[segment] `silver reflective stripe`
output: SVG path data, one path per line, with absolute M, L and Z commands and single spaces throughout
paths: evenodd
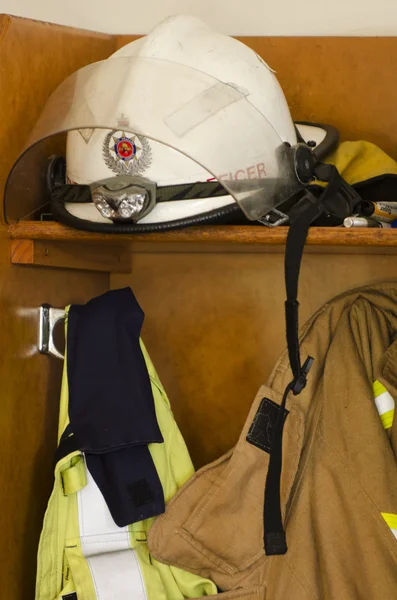
M 98 486 L 86 467 L 87 484 L 83 489 L 77 492 L 79 521 L 80 534 L 82 551 L 88 562 L 96 592 L 97 600 L 147 600 L 146 592 L 141 569 L 136 553 L 130 546 L 128 527 L 120 528 L 114 522 Z
M 135 553 L 132 549 L 123 551 L 113 552 L 90 557 L 88 561 L 97 597 L 98 600 L 146 600 L 146 595 L 141 570 Z

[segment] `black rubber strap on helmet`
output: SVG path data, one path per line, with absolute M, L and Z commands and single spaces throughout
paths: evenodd
M 74 184 L 55 185 L 51 190 L 50 210 L 54 219 L 66 225 L 84 231 L 117 234 L 133 234 L 152 233 L 177 229 L 189 226 L 211 224 L 234 224 L 247 222 L 238 204 L 231 199 L 229 203 L 217 208 L 212 209 L 204 213 L 164 222 L 143 224 L 133 222 L 103 223 L 77 217 L 67 210 L 66 204 L 78 204 L 93 203 L 90 186 Z M 229 195 L 229 193 L 220 183 L 216 182 L 201 182 L 190 184 L 181 184 L 156 188 L 156 202 L 161 202 L 185 200 L 201 198 L 211 198 Z M 244 180 L 245 187 L 255 193 L 261 193 L 260 182 L 253 180 Z
M 76 217 L 66 210 L 64 203 L 52 200 L 51 205 L 51 211 L 52 215 L 56 220 L 65 225 L 76 229 L 95 233 L 124 234 L 134 234 L 157 233 L 192 226 L 205 225 L 219 223 L 224 223 L 225 219 L 231 220 L 240 214 L 239 206 L 235 203 L 226 205 L 220 208 L 214 209 L 206 213 L 182 218 L 167 222 L 143 224 L 137 223 L 102 223 L 94 222 Z
M 158 187 L 156 191 L 156 203 L 172 201 L 218 197 L 230 194 L 218 181 L 213 182 L 201 182 Z M 56 185 L 51 191 L 52 202 L 73 203 L 93 203 L 90 187 L 89 185 L 70 184 Z
M 53 201 L 67 203 L 91 203 L 92 201 L 90 186 L 83 184 L 70 184 L 66 183 L 66 162 L 64 157 L 55 155 L 50 157 L 46 175 L 46 180 L 48 192 L 50 193 Z M 211 181 L 187 183 L 157 187 L 156 192 L 156 203 L 172 201 L 217 197 L 230 194 L 217 180 Z
M 200 182 L 185 184 L 171 185 L 157 188 L 156 198 L 156 202 L 163 202 L 194 199 L 218 197 L 227 195 L 230 193 L 217 181 L 212 182 Z

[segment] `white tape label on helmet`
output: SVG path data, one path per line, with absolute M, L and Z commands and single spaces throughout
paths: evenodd
M 130 547 L 128 527 L 119 527 L 114 523 L 108 508 L 96 483 L 86 467 L 87 485 L 77 493 L 81 545 L 82 551 L 88 563 L 96 592 L 97 600 L 109 600 L 133 598 L 135 600 L 147 600 L 147 596 L 140 565 L 135 551 Z
M 229 85 L 220 82 L 205 90 L 164 119 L 164 121 L 171 131 L 178 137 L 182 137 L 209 118 L 221 110 L 245 97 L 248 92 L 238 89 L 231 84 Z

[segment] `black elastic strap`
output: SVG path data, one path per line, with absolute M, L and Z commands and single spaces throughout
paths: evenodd
M 301 263 L 306 239 L 310 225 L 325 211 L 343 218 L 351 214 L 360 198 L 356 192 L 350 187 L 340 175 L 335 166 L 319 163 L 316 167 L 315 172 L 317 177 L 329 183 L 319 198 L 309 192 L 292 208 L 289 214 L 290 224 L 287 240 L 285 255 L 285 281 L 287 298 L 285 305 L 287 342 L 290 364 L 293 374 L 295 383 L 292 389 L 295 395 L 300 393 L 306 384 L 306 375 L 301 364 L 299 345 L 299 322 L 298 317 L 299 303 L 297 299 L 298 295 L 298 285 Z
M 290 223 L 285 254 L 285 279 L 287 299 L 285 304 L 287 344 L 290 364 L 294 379 L 285 389 L 275 428 L 266 481 L 264 507 L 264 547 L 267 555 L 285 554 L 287 550 L 286 538 L 282 520 L 280 491 L 282 464 L 282 444 L 285 408 L 288 395 L 291 391 L 297 396 L 305 388 L 308 374 L 314 359 L 309 356 L 302 366 L 301 361 L 299 343 L 299 321 L 298 316 L 299 304 L 297 299 L 300 268 L 306 239 L 310 225 L 324 212 L 343 218 L 351 214 L 360 198 L 356 192 L 346 183 L 334 166 L 319 163 L 315 170 L 316 178 L 329 183 L 318 199 L 309 191 L 289 212 Z
M 298 284 L 301 264 L 305 243 L 309 228 L 312 222 L 323 212 L 323 208 L 316 197 L 309 192 L 305 197 L 301 199 L 294 209 L 294 212 L 290 214 L 290 226 L 287 239 L 285 255 L 285 278 L 286 294 L 287 298 L 285 304 L 286 326 L 286 333 L 290 365 L 293 373 L 295 385 L 293 389 L 295 394 L 304 389 L 299 387 L 304 383 L 300 381 L 302 374 L 302 369 L 299 346 L 299 321 L 298 317 L 299 303 L 297 299 L 298 293 Z
M 264 546 L 266 555 L 281 555 L 287 552 L 286 536 L 283 526 L 281 511 L 281 494 L 280 489 L 282 465 L 282 433 L 285 419 L 284 418 L 286 402 L 287 397 L 292 388 L 293 382 L 285 390 L 275 428 L 266 481 L 264 501 Z
M 228 195 L 230 193 L 217 181 L 213 182 L 201 182 L 157 187 L 156 192 L 156 203 L 203 198 L 210 198 Z M 51 195 L 54 200 L 64 203 L 92 203 L 92 198 L 90 185 L 66 184 L 55 186 L 51 191 Z
M 285 258 L 285 278 L 287 297 L 285 306 L 286 316 L 286 329 L 288 349 L 290 363 L 293 374 L 293 381 L 286 387 L 275 427 L 266 481 L 264 503 L 264 547 L 267 555 L 278 555 L 287 553 L 286 538 L 282 520 L 280 491 L 281 483 L 282 459 L 282 445 L 285 408 L 288 395 L 292 390 L 294 394 L 299 394 L 306 385 L 306 376 L 314 360 L 310 356 L 302 367 L 300 360 L 298 310 L 299 304 L 297 300 L 299 275 L 305 242 L 310 225 L 319 216 L 323 210 L 322 206 L 310 192 L 301 199 L 290 216 L 291 222 L 287 239 Z
M 66 210 L 64 202 L 60 201 L 57 198 L 51 197 L 51 212 L 54 219 L 65 225 L 79 230 L 98 233 L 123 234 L 138 234 L 155 233 L 184 228 L 183 227 L 213 224 L 223 224 L 228 221 L 232 223 L 240 217 L 241 212 L 238 206 L 235 202 L 202 214 L 185 217 L 171 221 L 166 222 L 142 224 L 140 223 L 100 223 L 76 217 Z
M 158 187 L 156 191 L 156 202 L 158 203 L 171 201 L 218 197 L 227 195 L 230 193 L 217 181 L 212 182 L 199 182 L 187 184 L 169 185 L 171 186 Z

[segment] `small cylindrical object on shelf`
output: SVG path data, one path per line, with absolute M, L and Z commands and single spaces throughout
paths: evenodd
M 371 217 L 380 221 L 389 223 L 397 219 L 397 202 L 376 202 L 365 200 L 362 201 L 357 204 L 357 211 L 360 216 L 367 217 Z
M 343 223 L 344 227 L 348 228 L 357 227 L 364 227 L 369 228 L 367 227 L 378 228 L 389 228 L 392 226 L 388 223 L 382 222 L 375 219 L 357 216 L 352 216 L 354 217 L 349 217 L 345 218 Z

